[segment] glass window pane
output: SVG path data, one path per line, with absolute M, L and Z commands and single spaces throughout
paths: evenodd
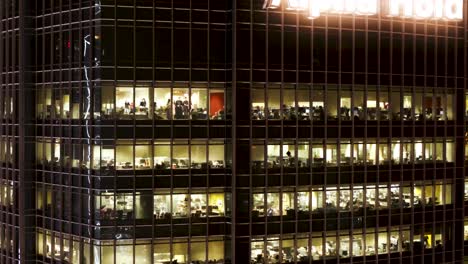
M 121 245 L 117 244 L 116 249 L 116 262 L 119 264 L 129 263 L 133 263 L 133 245 Z
M 187 88 L 174 88 L 173 91 L 173 115 L 174 119 L 189 119 L 190 113 L 190 109 L 189 94 L 189 89 Z
M 314 86 L 312 92 L 312 109 L 311 111 L 313 120 L 318 121 L 323 121 L 325 118 L 325 99 L 324 95 L 325 93 L 322 86 Z M 327 103 L 329 102 L 328 100 Z
M 251 262 L 254 263 L 265 263 L 265 248 L 264 250 L 265 243 L 262 241 L 260 240 L 256 241 L 254 239 L 251 243 Z
M 257 217 L 261 217 L 265 215 L 265 201 L 264 199 L 265 197 L 263 193 L 256 193 L 258 194 L 253 194 L 252 214 L 253 219 L 254 218 Z
M 133 164 L 134 150 L 132 145 L 119 145 L 117 146 L 116 147 L 116 163 L 117 169 L 122 169 L 120 170 L 127 169 L 133 169 Z
M 347 90 L 343 90 L 341 91 L 340 92 L 340 116 L 341 120 L 346 121 L 347 121 L 351 120 L 351 116 L 356 119 L 359 120 L 359 112 L 357 106 L 356 108 L 352 107 L 352 104 L 351 91 Z
M 205 194 L 191 194 L 190 197 L 190 210 L 191 216 L 196 217 L 207 216 L 207 199 Z
M 191 118 L 195 120 L 206 119 L 208 118 L 208 106 L 207 89 L 196 88 L 192 88 L 191 91 L 191 95 L 190 102 L 191 106 L 189 110 L 190 112 L 191 110 Z
M 136 145 L 135 148 L 135 165 L 136 169 L 149 169 L 153 167 L 153 162 L 152 155 L 151 151 L 151 147 L 148 143 L 148 145 Z
M 211 119 L 219 119 L 217 120 L 225 119 L 225 95 L 224 90 L 210 90 L 209 105 L 209 115 Z
M 191 258 L 192 262 L 199 263 L 197 262 L 204 263 L 206 260 L 206 242 L 196 242 L 192 241 L 190 246 L 191 246 L 190 250 L 191 254 Z
M 170 169 L 171 167 L 171 148 L 169 144 L 169 142 L 157 142 L 154 146 L 154 165 L 156 169 Z
M 454 112 L 455 98 L 454 91 L 452 90 L 448 90 L 446 96 L 445 100 L 442 100 L 442 105 L 440 111 L 439 109 L 439 114 L 441 117 L 441 119 L 444 119 L 444 117 L 448 120 L 455 120 Z
M 252 145 L 251 151 L 252 165 L 253 169 L 258 171 L 265 168 L 264 161 L 265 163 L 265 149 L 264 145 Z
M 188 257 L 188 244 L 186 243 L 174 243 L 173 246 L 173 253 L 172 258 L 173 262 L 178 263 L 184 264 L 187 263 Z
M 154 109 L 155 119 L 163 119 L 167 120 L 171 119 L 172 114 L 172 110 L 171 89 L 169 88 L 155 88 L 154 91 L 154 101 L 153 105 Z
M 208 203 L 207 214 L 209 216 L 224 216 L 225 212 L 225 200 L 224 193 L 210 193 L 208 197 L 209 197 Z
M 211 145 L 210 143 L 209 148 L 209 166 L 212 168 L 224 168 L 225 166 L 225 154 L 224 145 L 218 144 L 220 145 Z
M 392 113 L 392 119 L 395 120 L 399 120 L 403 119 L 402 109 L 401 94 L 400 90 L 398 89 L 391 89 L 391 100 L 390 104 Z
M 377 120 L 378 114 L 378 109 L 381 110 L 378 107 L 377 96 L 376 92 L 375 87 L 369 87 L 367 93 L 366 110 L 367 108 L 367 120 Z
M 176 145 L 174 144 L 172 149 L 173 153 L 172 163 L 171 165 L 173 169 L 188 169 L 189 167 L 189 149 L 188 145 Z
M 211 241 L 209 242 L 208 243 L 208 259 L 217 262 L 215 261 L 220 261 L 224 260 L 224 242 L 222 241 Z
M 158 243 L 154 245 L 154 254 L 153 252 L 154 260 L 154 264 L 159 264 L 170 263 L 172 258 L 171 257 L 171 253 L 170 249 L 171 247 L 169 243 L 165 243 L 161 244 L 162 243 Z
M 326 148 L 326 161 L 328 166 L 336 166 L 337 164 L 337 147 L 336 143 L 327 143 Z
M 267 157 L 268 167 L 271 168 L 276 168 L 281 166 L 280 151 L 281 147 L 282 146 L 278 145 L 269 144 L 267 147 Z
M 154 198 L 154 212 L 155 218 L 159 219 L 160 218 L 165 219 L 169 219 L 171 214 L 171 199 L 170 195 L 155 195 Z
M 365 108 L 366 106 L 364 100 L 364 90 L 363 92 L 364 87 L 359 86 L 354 88 L 353 95 L 353 118 L 356 120 L 362 120 L 366 119 L 366 115 L 365 117 L 366 112 Z
M 455 161 L 454 157 L 455 149 L 455 145 L 453 141 L 447 141 L 445 145 L 446 147 L 446 157 L 445 161 L 448 162 L 453 162 Z
M 151 245 L 149 244 L 145 244 L 147 245 L 135 245 L 135 262 L 133 263 L 151 263 Z
M 135 113 L 136 117 L 142 119 L 147 119 L 148 117 L 150 104 L 149 89 L 150 88 L 144 87 L 136 87 L 135 90 L 135 102 L 136 100 Z
M 127 118 L 134 113 L 135 109 L 134 98 L 134 89 L 131 87 L 117 87 L 116 90 L 116 105 L 117 113 L 119 118 Z
M 327 114 L 327 118 L 331 120 L 337 120 L 338 116 L 338 107 L 337 103 L 338 93 L 336 89 L 336 87 L 331 87 L 329 86 L 326 93 L 326 106 L 325 104 Z M 341 104 L 340 107 L 341 109 Z M 320 105 L 319 108 L 320 110 Z
M 189 207 L 188 201 L 189 201 L 188 195 L 184 194 L 176 194 L 172 195 L 172 211 L 173 217 L 180 218 L 184 218 L 188 217 Z
M 275 89 L 269 88 L 268 91 L 267 95 L 268 101 L 268 114 L 269 114 L 268 118 L 271 119 L 279 119 L 281 118 L 280 109 L 280 91 L 279 89 Z
M 206 169 L 207 167 L 207 148 L 205 142 L 192 142 L 191 149 L 191 168 L 194 169 Z
M 292 192 L 284 192 L 282 196 L 282 215 L 285 216 L 295 217 L 295 194 Z
M 306 89 L 309 87 L 299 87 L 298 91 L 297 89 L 296 91 L 297 95 L 297 108 L 298 106 L 297 112 L 297 116 L 299 120 L 310 120 L 311 114 L 312 116 L 310 105 L 309 89 Z
M 279 193 L 267 193 L 267 216 L 279 216 L 280 214 L 280 197 Z
M 399 164 L 401 159 L 401 146 L 399 141 L 394 141 L 393 143 L 392 141 L 391 152 L 391 159 L 393 164 Z
M 283 101 L 282 109 L 283 117 L 286 120 L 296 120 L 297 118 L 296 113 L 296 109 L 295 90 L 291 89 L 283 89 L 283 93 L 282 97 Z
M 265 119 L 265 99 L 264 90 L 262 89 L 252 89 L 252 115 L 252 119 L 255 120 L 261 120 Z

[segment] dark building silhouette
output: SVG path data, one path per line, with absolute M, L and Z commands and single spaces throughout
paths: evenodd
M 465 171 L 466 101 L 466 21 L 389 17 L 382 12 L 372 15 L 322 13 L 320 17 L 308 20 L 306 11 L 289 10 L 285 1 L 276 9 L 265 8 L 263 0 L 1 0 L 0 5 L 0 235 L 1 263 L 152 263 L 156 264 L 241 263 L 463 263 L 464 241 L 468 239 L 468 218 L 465 224 Z

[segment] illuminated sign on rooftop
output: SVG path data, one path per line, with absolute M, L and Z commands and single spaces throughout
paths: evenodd
M 381 12 L 388 16 L 421 19 L 463 20 L 463 0 L 264 0 L 264 8 L 268 8 L 273 9 L 278 8 L 283 4 L 287 10 L 305 11 L 310 19 L 318 18 L 323 14 L 347 14 L 368 16 L 375 15 Z

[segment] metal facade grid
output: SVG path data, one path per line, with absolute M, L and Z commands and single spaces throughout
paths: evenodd
M 223 242 L 224 263 L 252 263 L 253 242 L 262 242 L 263 261 L 267 261 L 267 243 L 275 239 L 292 241 L 292 250 L 297 250 L 305 238 L 309 257 L 315 235 L 320 234 L 324 245 L 329 236 L 348 238 L 397 228 L 400 236 L 408 226 L 411 239 L 439 231 L 443 241 L 442 251 L 434 246 L 430 249 L 352 257 L 331 256 L 337 262 L 376 262 L 415 263 L 460 262 L 463 255 L 465 160 L 465 130 L 466 22 L 427 21 L 386 17 L 330 16 L 309 20 L 302 13 L 285 10 L 264 10 L 262 1 L 250 0 L 229 1 L 97 0 L 7 1 L 0 2 L 0 59 L 1 153 L 0 193 L 11 205 L 2 204 L 0 242 L 2 264 L 23 261 L 42 263 L 59 262 L 91 263 L 95 260 L 118 262 L 126 248 L 135 264 L 144 253 L 148 262 L 157 263 L 155 253 L 168 244 L 173 257 L 181 244 L 185 244 L 187 259 L 195 260 L 195 249 L 204 242 L 205 263 L 211 263 L 209 242 Z M 321 215 L 309 210 L 305 217 L 296 210 L 292 216 L 255 216 L 253 196 L 259 194 L 312 192 L 317 189 L 326 197 L 329 188 L 356 190 L 368 186 L 383 186 L 390 194 L 393 183 L 402 186 L 451 186 L 451 204 L 405 208 L 328 213 Z M 163 88 L 173 95 L 183 88 L 190 94 L 198 89 L 224 92 L 225 119 L 160 120 L 154 113 L 142 119 L 135 112 L 125 117 L 114 114 L 104 119 L 103 109 L 104 99 L 110 99 L 116 111 L 117 87 L 130 87 L 135 106 L 139 89 L 146 90 L 150 100 Z M 345 156 L 336 155 L 336 166 L 299 165 L 298 158 L 291 167 L 285 166 L 283 146 L 293 146 L 292 157 L 298 157 L 300 144 L 308 146 L 308 158 L 312 160 L 312 145 L 325 150 L 333 146 L 339 154 L 346 144 L 380 144 L 391 150 L 394 142 L 411 142 L 412 149 L 419 140 L 426 143 L 442 142 L 442 158 L 449 155 L 447 144 L 453 144 L 453 160 L 404 164 L 402 154 L 398 164 L 343 163 Z M 130 146 L 134 164 L 139 146 L 147 146 L 152 160 L 155 155 L 154 146 L 162 142 L 169 146 L 171 163 L 178 143 L 187 145 L 188 161 L 196 143 L 206 147 L 206 161 L 210 161 L 210 146 L 223 145 L 225 167 L 221 168 L 160 170 L 153 164 L 149 170 L 129 169 L 94 169 L 84 165 L 111 148 L 114 164 L 118 159 L 120 146 Z M 439 120 L 416 120 L 417 108 L 411 108 L 412 119 L 353 119 L 341 115 L 341 98 L 350 98 L 350 106 L 358 105 L 357 94 L 363 94 L 364 108 L 371 97 L 378 102 L 385 97 L 391 107 L 398 103 L 401 114 L 406 96 L 410 96 L 411 106 L 418 104 L 415 97 L 439 96 L 445 100 L 444 115 L 451 106 L 452 117 Z M 226 209 L 225 217 L 157 219 L 153 211 L 155 195 L 203 194 L 207 196 L 214 193 L 224 193 Z M 142 217 L 130 216 L 125 219 L 101 219 L 96 201 L 107 195 L 113 197 L 115 208 L 118 195 L 131 195 L 133 214 L 146 202 Z M 326 117 L 315 119 L 312 114 L 302 120 L 286 117 L 287 111 L 299 112 L 301 103 L 307 101 L 310 109 L 320 93 Z M 280 167 L 269 167 L 269 145 L 279 146 Z M 326 263 L 328 258 L 302 259 L 292 253 L 294 263 Z M 263 159 L 256 168 L 253 147 L 263 146 Z M 253 118 L 256 104 L 263 104 L 265 118 Z M 285 254 L 278 254 L 278 262 L 290 261 Z M 291 247 L 279 241 L 279 253 Z M 269 117 L 268 112 L 277 107 L 279 115 Z M 64 100 L 68 95 L 69 111 L 65 115 Z M 357 152 L 351 151 L 350 160 L 359 159 Z M 337 117 L 327 115 L 333 107 Z M 292 108 L 286 105 L 292 93 Z M 106 98 L 108 87 L 115 92 Z M 58 249 L 58 255 L 44 253 Z M 50 155 L 46 163 L 38 159 Z M 264 197 L 264 208 L 271 206 Z M 14 195 L 8 197 L 11 184 Z M 299 208 L 296 199 L 292 207 Z

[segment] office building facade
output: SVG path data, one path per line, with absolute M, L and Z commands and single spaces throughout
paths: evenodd
M 410 5 L 395 1 L 332 1 L 318 5 L 317 1 L 239 0 L 228 1 L 146 0 L 5 0 L 0 2 L 0 69 L 0 114 L 2 119 L 0 137 L 0 234 L 1 262 L 10 263 L 385 263 L 462 263 L 464 256 L 464 242 L 468 237 L 468 218 L 465 225 L 465 156 L 467 108 L 466 75 L 466 2 L 457 1 L 416 1 Z

